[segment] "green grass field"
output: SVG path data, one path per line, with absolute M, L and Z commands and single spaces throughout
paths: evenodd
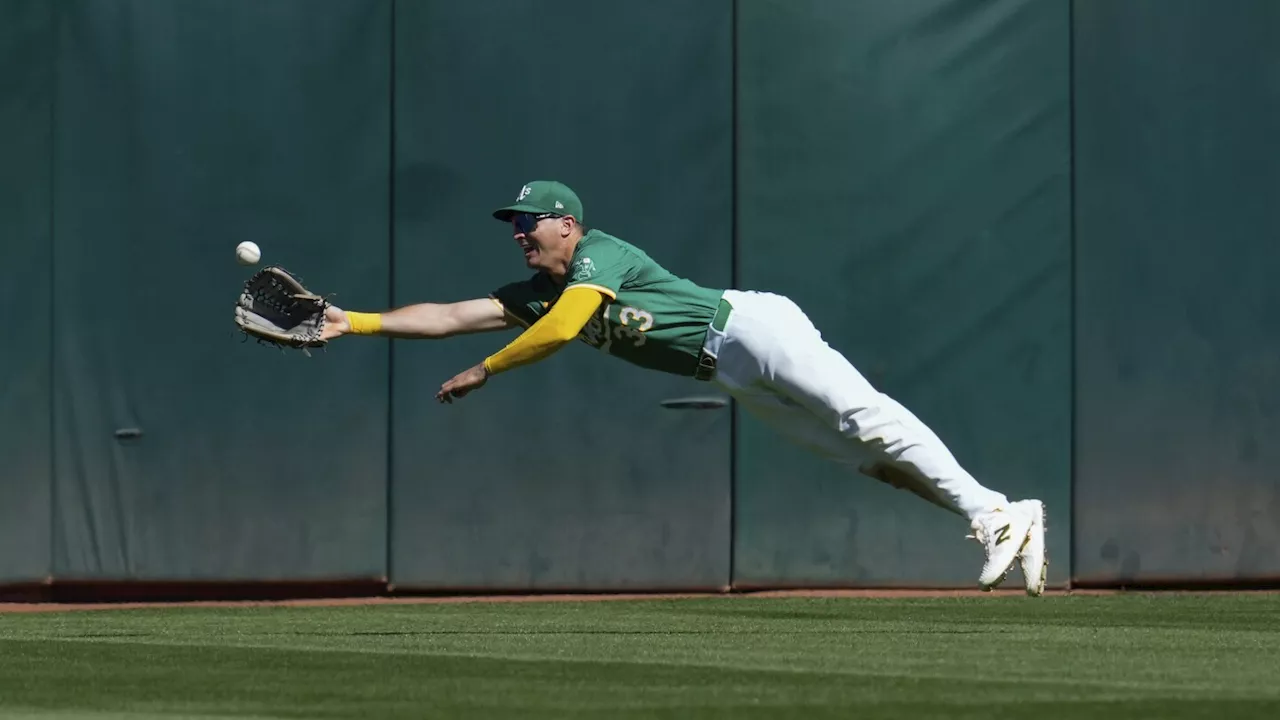
M 875 599 L 732 598 L 714 599 L 303 607 L 181 608 L 0 615 L 0 718 L 234 717 L 399 718 L 448 717 L 570 718 L 588 717 L 739 718 L 1215 718 L 1280 718 L 1280 595 L 1169 595 Z

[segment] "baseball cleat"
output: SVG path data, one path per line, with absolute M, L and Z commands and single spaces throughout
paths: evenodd
M 1018 558 L 1024 577 L 1026 593 L 1031 596 L 1040 596 L 1044 591 L 1047 575 L 1047 553 L 1045 541 L 1046 525 L 1046 516 L 1043 503 L 1038 500 L 1025 500 L 1012 504 L 1017 508 L 1031 515 L 1032 523 L 1026 540 Z
M 979 578 L 979 586 L 988 592 L 1001 584 L 1005 578 L 1027 542 L 1033 525 L 1033 514 L 1023 507 L 1011 505 L 978 516 L 970 523 L 973 534 L 966 537 L 978 541 L 984 548 L 986 560 Z

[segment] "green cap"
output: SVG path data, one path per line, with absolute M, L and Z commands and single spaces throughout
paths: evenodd
M 523 212 L 538 214 L 551 213 L 558 215 L 572 215 L 580 224 L 583 220 L 583 208 L 578 196 L 568 187 L 561 182 L 541 180 L 527 183 L 521 189 L 514 204 L 495 211 L 492 216 L 507 223 L 513 214 Z

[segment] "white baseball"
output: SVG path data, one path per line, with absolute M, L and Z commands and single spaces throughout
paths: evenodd
M 252 265 L 258 263 L 261 257 L 261 251 L 257 244 L 251 241 L 245 241 L 236 246 L 236 257 L 238 262 L 244 265 Z

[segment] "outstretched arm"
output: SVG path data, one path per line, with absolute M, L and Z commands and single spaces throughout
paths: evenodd
M 322 338 L 329 339 L 346 334 L 354 334 L 416 339 L 439 339 L 456 335 L 505 329 L 513 324 L 500 304 L 489 297 L 452 303 L 418 303 L 379 313 L 369 313 L 346 311 L 336 307 L 328 308 Z
M 485 359 L 482 363 L 467 370 L 443 384 L 436 397 L 442 402 L 450 402 L 482 386 L 489 376 L 538 361 L 551 355 L 576 337 L 602 304 L 603 297 L 598 291 L 590 288 L 570 288 L 556 303 L 549 312 L 503 349 Z

